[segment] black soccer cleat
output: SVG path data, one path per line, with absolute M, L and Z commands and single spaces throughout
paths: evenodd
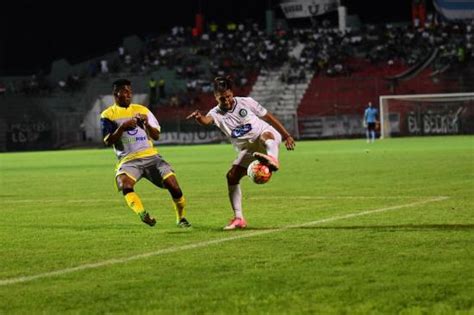
M 156 222 L 155 218 L 151 217 L 145 210 L 140 216 L 142 221 L 143 222 L 148 225 L 152 227 L 156 224 Z
M 181 228 L 187 228 L 191 227 L 191 223 L 188 222 L 186 218 L 182 217 L 184 218 L 182 218 L 177 222 L 177 226 Z

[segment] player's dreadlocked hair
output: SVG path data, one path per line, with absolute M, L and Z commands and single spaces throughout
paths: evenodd
M 131 81 L 130 81 L 126 79 L 119 79 L 115 81 L 114 81 L 112 85 L 113 89 L 113 94 L 116 95 L 120 89 L 124 86 L 131 86 Z
M 217 76 L 214 80 L 214 92 L 223 92 L 232 88 L 233 83 L 231 77 L 229 76 L 223 77 L 225 76 Z

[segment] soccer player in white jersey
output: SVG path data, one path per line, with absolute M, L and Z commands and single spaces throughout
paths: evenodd
M 277 171 L 280 167 L 278 159 L 279 146 L 283 138 L 287 150 L 293 150 L 295 146 L 295 141 L 279 120 L 253 99 L 249 97 L 234 97 L 232 89 L 232 82 L 230 78 L 218 76 L 214 80 L 214 95 L 218 104 L 205 115 L 196 110 L 186 117 L 187 119 L 194 118 L 199 124 L 204 125 L 214 124 L 228 137 L 238 153 L 237 157 L 233 162 L 231 169 L 227 172 L 227 182 L 230 201 L 234 214 L 233 218 L 224 230 L 244 229 L 247 225 L 242 208 L 242 194 L 239 182 L 247 173 L 247 168 L 251 162 L 257 159 L 262 163 L 268 165 L 272 171 Z

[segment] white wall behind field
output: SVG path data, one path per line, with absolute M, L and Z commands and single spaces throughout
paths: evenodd
M 86 139 L 95 143 L 102 143 L 103 139 L 100 124 L 100 116 L 101 112 L 111 105 L 115 103 L 113 95 L 100 95 L 96 100 L 92 108 L 86 115 L 84 119 L 83 125 L 84 131 L 86 135 Z M 134 94 L 133 96 L 132 103 L 145 104 L 147 99 L 147 94 Z

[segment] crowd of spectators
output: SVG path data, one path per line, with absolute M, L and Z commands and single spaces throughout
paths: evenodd
M 321 26 L 317 29 L 295 30 L 293 37 L 306 44 L 297 63 L 302 67 L 313 70 L 318 74 L 323 74 L 328 76 L 351 75 L 361 70 L 352 68 L 347 61 L 356 58 L 361 58 L 369 61 L 373 64 L 385 67 L 399 64 L 410 67 L 420 62 L 436 48 L 440 51 L 439 56 L 432 66 L 437 69 L 453 63 L 465 62 L 474 55 L 473 44 L 473 22 L 465 23 L 459 23 L 435 22 L 431 15 L 424 27 L 414 28 L 411 24 L 399 25 L 367 25 L 358 30 L 349 30 L 341 33 L 337 28 Z
M 201 35 L 190 28 L 179 26 L 174 27 L 166 34 L 147 38 L 143 49 L 137 54 L 130 53 L 123 47 L 119 47 L 113 58 L 99 58 L 91 62 L 87 72 L 80 74 L 73 73 L 55 83 L 42 73 L 32 75 L 30 79 L 19 82 L 3 82 L 6 92 L 30 95 L 50 95 L 55 92 L 66 93 L 74 93 L 80 91 L 86 80 L 90 77 L 120 73 L 142 74 L 146 81 L 152 72 L 164 67 L 175 72 L 177 78 L 186 81 L 185 90 L 156 98 L 161 102 L 171 104 L 180 104 L 192 101 L 197 94 L 211 92 L 211 81 L 214 76 L 232 73 L 237 84 L 243 86 L 248 84 L 249 74 L 280 67 L 287 62 L 291 65 L 280 79 L 288 83 L 297 83 L 307 81 L 308 75 L 343 76 L 350 76 L 360 71 L 347 61 L 354 58 L 361 58 L 383 67 L 399 64 L 409 67 L 419 62 L 435 48 L 439 48 L 439 54 L 433 65 L 435 71 L 446 69 L 450 64 L 467 62 L 474 55 L 473 42 L 473 22 L 457 23 L 437 22 L 431 15 L 423 27 L 414 27 L 410 25 L 367 25 L 357 30 L 340 31 L 325 20 L 316 27 L 304 29 L 277 29 L 273 34 L 268 34 L 256 23 L 229 23 L 223 27 L 211 22 Z M 304 47 L 297 56 L 289 54 L 297 46 Z

